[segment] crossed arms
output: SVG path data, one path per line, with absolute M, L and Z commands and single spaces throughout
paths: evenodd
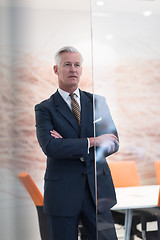
M 90 148 L 94 146 L 101 147 L 99 146 L 104 146 L 102 147 L 107 148 L 107 152 L 110 153 L 115 151 L 116 145 L 115 145 L 116 143 L 119 147 L 119 142 L 117 137 L 113 134 L 104 134 L 102 135 L 97 137 L 93 137 L 89 138 L 90 146 Z M 57 139 L 58 138 L 63 138 L 57 131 L 53 130 L 50 131 L 51 136 Z

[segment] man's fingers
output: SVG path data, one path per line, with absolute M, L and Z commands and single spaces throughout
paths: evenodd
M 118 138 L 114 135 L 112 133 L 111 138 L 111 140 L 118 145 L 119 145 L 119 143 Z
M 118 140 L 114 140 L 114 142 L 118 145 L 119 145 L 119 141 Z
M 56 138 L 62 138 L 62 137 L 59 133 L 54 130 L 50 131 L 50 133 L 52 134 L 50 135 Z
M 114 141 L 118 141 L 118 138 L 113 134 L 110 135 L 110 136 Z
M 108 154 L 111 150 L 111 146 L 109 144 L 108 149 Z
M 108 153 L 112 151 L 114 152 L 115 150 L 115 144 L 112 140 L 109 144 L 108 142 Z

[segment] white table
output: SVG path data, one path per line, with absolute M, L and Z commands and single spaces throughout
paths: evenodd
M 137 210 L 149 209 L 157 207 L 159 191 L 160 186 L 158 185 L 150 185 L 148 186 L 128 187 L 116 188 L 117 204 L 111 209 L 113 210 L 120 211 L 124 211 L 125 215 L 125 240 L 130 240 L 130 236 L 133 213 Z

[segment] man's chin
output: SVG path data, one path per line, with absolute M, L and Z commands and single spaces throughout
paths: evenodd
M 79 80 L 76 78 L 72 78 L 74 79 L 70 79 L 70 81 L 69 85 L 74 86 L 79 84 Z

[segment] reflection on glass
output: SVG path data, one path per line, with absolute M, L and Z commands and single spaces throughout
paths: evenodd
M 95 109 L 95 128 L 96 162 L 97 186 L 97 229 L 98 239 L 108 239 L 104 236 L 110 236 L 110 239 L 116 239 L 116 235 L 115 231 L 111 212 L 110 208 L 114 206 L 116 202 L 115 192 L 110 172 L 108 165 L 106 161 L 106 157 L 116 152 L 119 147 L 119 143 L 117 131 L 115 125 L 113 121 L 107 104 L 105 98 L 98 95 L 94 95 Z
M 151 169 L 153 163 L 153 159 L 159 158 L 157 137 L 160 141 L 159 134 L 160 99 L 159 88 L 159 68 L 160 60 L 159 56 L 160 42 L 160 38 L 158 22 L 160 21 L 159 1 L 130 1 L 127 3 L 121 0 L 117 1 L 109 0 L 98 6 L 95 1 L 91 0 L 92 10 L 93 75 L 95 99 L 95 142 L 96 148 L 97 200 L 97 218 L 98 240 L 105 239 L 113 239 L 103 235 L 99 232 L 110 227 L 110 221 L 103 219 L 101 213 L 110 208 L 113 202 L 107 195 L 111 190 L 112 183 L 108 166 L 105 162 L 116 161 L 134 160 L 137 166 L 142 184 L 151 184 L 156 183 L 156 179 Z M 121 141 L 118 153 L 112 154 L 106 151 L 108 146 L 98 145 L 97 141 L 97 137 L 106 133 L 112 133 L 116 135 L 116 129 L 109 126 L 116 126 Z M 110 120 L 110 115 L 104 99 L 96 95 L 100 95 L 105 97 L 115 124 Z M 110 186 L 100 187 L 106 183 L 107 175 L 110 180 Z M 152 146 L 154 141 L 154 148 L 147 146 Z

